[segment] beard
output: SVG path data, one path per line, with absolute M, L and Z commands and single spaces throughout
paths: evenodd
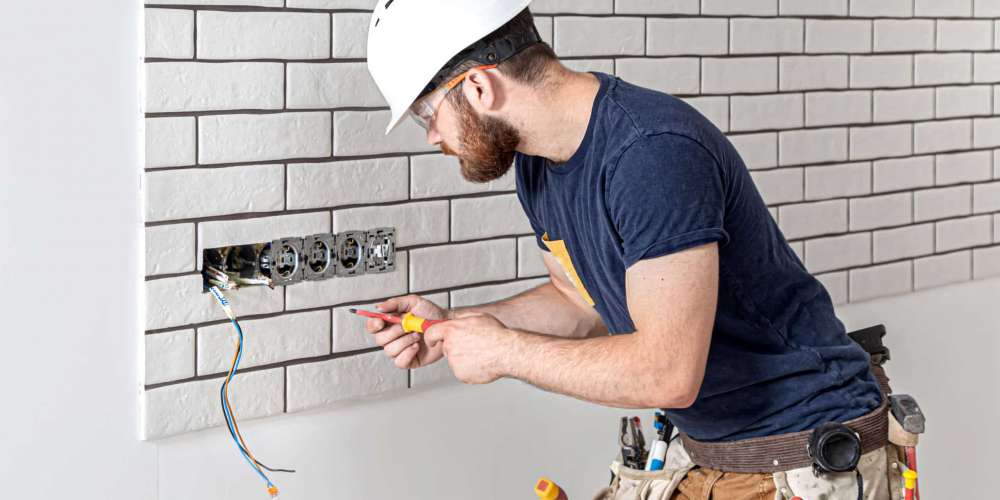
M 442 143 L 441 148 L 445 154 L 458 157 L 460 163 L 462 176 L 467 180 L 474 183 L 487 183 L 503 177 L 511 168 L 517 147 L 521 141 L 519 133 L 510 123 L 498 118 L 478 115 L 461 92 L 452 92 L 448 97 L 457 113 L 460 129 L 462 154 L 458 154 L 446 144 Z

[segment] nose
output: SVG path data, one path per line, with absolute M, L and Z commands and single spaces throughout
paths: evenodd
M 432 124 L 428 129 L 426 138 L 429 145 L 436 146 L 440 144 L 443 140 L 441 136 Z

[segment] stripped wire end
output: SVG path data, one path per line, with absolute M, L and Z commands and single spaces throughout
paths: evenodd
M 272 485 L 267 488 L 267 490 L 273 500 L 279 498 L 279 491 L 277 487 L 273 485 Z

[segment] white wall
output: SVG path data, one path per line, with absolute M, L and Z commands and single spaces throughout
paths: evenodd
M 220 428 L 153 443 L 138 442 L 140 322 L 140 204 L 136 193 L 139 180 L 138 5 L 53 0 L 10 3 L 0 18 L 0 46 L 18 49 L 0 51 L 0 237 L 0 305 L 4 360 L 0 367 L 3 401 L 0 424 L 0 479 L 6 499 L 241 499 L 266 498 Z M 576 499 L 585 498 L 607 480 L 605 465 L 614 452 L 615 412 L 548 395 L 514 381 L 489 386 L 436 388 L 337 409 L 245 423 L 244 432 L 258 454 L 271 465 L 291 465 L 302 471 L 292 478 L 279 478 L 288 498 L 442 499 L 475 497 L 487 499 L 529 498 L 532 481 L 543 472 L 565 484 Z M 1000 461 L 990 451 L 999 441 L 991 426 L 998 420 L 996 352 L 1000 321 L 1000 280 L 965 284 L 876 302 L 844 306 L 840 311 L 851 328 L 886 322 L 896 357 L 890 368 L 897 390 L 916 393 L 928 414 L 931 433 L 921 451 L 927 498 L 970 498 L 982 495 Z M 70 276 L 55 267 L 69 265 Z

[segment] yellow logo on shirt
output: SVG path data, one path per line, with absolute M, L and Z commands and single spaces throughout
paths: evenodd
M 583 284 L 573 264 L 565 244 L 563 240 L 550 240 L 548 234 L 544 232 L 542 239 L 546 246 L 562 267 L 570 280 L 574 285 L 588 304 L 594 307 L 595 303 Z

